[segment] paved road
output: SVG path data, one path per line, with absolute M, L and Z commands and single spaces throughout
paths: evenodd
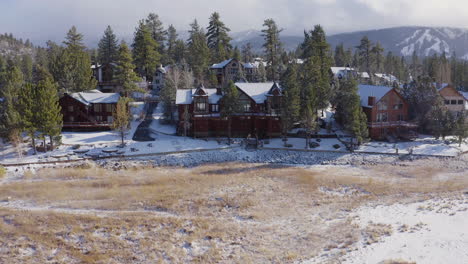
M 137 128 L 134 134 L 132 139 L 135 141 L 145 142 L 146 141 L 153 141 L 156 139 L 152 137 L 149 128 L 150 125 L 153 120 L 152 114 L 154 109 L 156 108 L 158 103 L 156 102 L 151 102 L 146 104 L 148 104 L 148 105 L 146 113 L 145 118 L 140 124 Z

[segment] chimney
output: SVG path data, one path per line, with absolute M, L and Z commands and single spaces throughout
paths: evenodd
M 375 103 L 375 97 L 371 96 L 369 96 L 368 99 L 368 104 L 369 106 L 373 106 Z
M 222 89 L 218 87 L 217 89 L 216 87 L 216 94 L 218 95 L 222 95 Z

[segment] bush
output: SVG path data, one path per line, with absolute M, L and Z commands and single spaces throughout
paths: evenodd
M 7 171 L 5 170 L 7 169 L 2 166 L 0 166 L 0 178 L 5 176 Z
M 74 145 L 72 147 L 73 150 L 76 150 L 80 148 L 81 146 L 78 144 Z
M 320 146 L 320 144 L 316 142 L 310 142 L 309 145 L 310 148 L 316 148 Z
M 321 142 L 321 139 L 319 138 L 316 139 L 317 142 Z
M 339 149 L 341 146 L 339 144 L 335 144 L 332 146 L 336 149 Z
M 288 144 L 283 145 L 288 148 L 292 148 L 293 146 L 293 145 L 288 143 Z

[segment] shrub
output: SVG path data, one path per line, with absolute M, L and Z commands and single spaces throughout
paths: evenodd
M 309 145 L 310 148 L 316 148 L 320 146 L 320 144 L 316 142 L 310 142 Z
M 341 147 L 339 144 L 335 144 L 334 143 L 333 148 L 338 149 Z
M 2 166 L 0 166 L 0 178 L 4 176 L 5 176 L 7 171 L 5 170 L 7 169 Z
M 319 138 L 316 139 L 317 142 L 321 142 L 321 139 Z
M 293 147 L 293 145 L 288 143 L 289 144 L 285 144 L 285 147 L 289 148 Z
M 78 144 L 74 145 L 72 147 L 73 150 L 76 150 L 80 148 L 81 146 Z

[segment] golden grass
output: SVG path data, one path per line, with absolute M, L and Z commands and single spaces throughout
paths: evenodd
M 0 167 L 0 178 L 3 178 L 6 174 L 7 172 L 5 168 L 1 166 Z
M 343 213 L 370 201 L 385 198 L 389 200 L 423 193 L 446 192 L 468 188 L 467 181 L 456 177 L 449 177 L 445 180 L 436 180 L 413 168 L 399 168 L 386 171 L 382 168 L 364 170 L 348 168 L 308 169 L 266 165 L 230 163 L 205 166 L 189 169 L 144 168 L 115 171 L 89 166 L 71 169 L 44 169 L 16 181 L 6 182 L 0 185 L 0 201 L 9 196 L 13 204 L 18 201 L 26 207 L 0 209 L 0 263 L 13 259 L 9 263 L 43 263 L 48 261 L 62 263 L 179 263 L 183 262 L 204 263 L 291 263 L 309 258 L 327 248 L 339 250 L 346 249 L 358 240 L 361 231 Z M 366 191 L 361 195 L 348 195 L 338 196 L 320 191 L 320 187 L 339 190 L 343 185 Z M 384 226 L 374 225 L 366 230 L 370 241 L 375 241 L 393 231 Z M 53 207 L 49 210 L 27 211 L 28 207 Z M 433 174 L 446 173 L 434 170 Z

